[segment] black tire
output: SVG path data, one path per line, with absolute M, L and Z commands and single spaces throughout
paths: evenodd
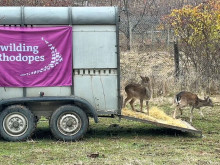
M 83 110 L 76 106 L 70 105 L 65 105 L 60 107 L 55 111 L 54 111 L 50 119 L 50 127 L 51 131 L 55 138 L 65 141 L 75 141 L 83 137 L 83 136 L 87 131 L 89 123 L 88 118 L 86 114 Z
M 0 115 L 0 133 L 3 138 L 8 141 L 21 141 L 26 140 L 31 136 L 35 129 L 35 117 L 32 113 L 27 107 L 20 105 L 11 105 L 13 106 L 9 106 L 2 111 Z

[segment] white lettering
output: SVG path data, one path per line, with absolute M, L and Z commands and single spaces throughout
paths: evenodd
M 22 61 L 21 58 L 21 53 L 18 53 L 20 54 L 16 57 L 16 61 Z
M 8 46 L 2 45 L 0 45 L 1 52 L 2 51 L 8 51 Z
M 44 59 L 45 61 L 44 56 L 40 56 L 40 61 L 44 61 Z
M 9 51 L 20 52 L 33 52 L 33 54 L 38 54 L 39 52 L 38 48 L 40 47 L 38 46 L 33 46 L 20 43 L 16 44 L 18 43 L 11 43 L 8 45 L 0 45 L 0 51 L 5 52 Z
M 9 60 L 10 58 L 10 61 L 15 61 L 15 56 L 10 56 Z
M 38 48 L 38 46 L 33 46 L 33 52 L 34 54 L 38 54 L 39 53 Z
M 3 53 L 3 61 L 9 61 L 9 57 L 4 54 L 6 53 Z
M 16 51 L 22 51 L 22 44 L 20 42 L 19 46 L 16 47 Z
M 33 62 L 35 58 L 34 57 L 34 56 L 27 56 L 29 57 L 28 64 L 31 64 L 32 60 Z
M 29 63 L 27 64 L 32 64 L 33 61 L 45 61 L 44 56 L 40 56 L 36 55 L 39 54 L 39 46 L 26 45 L 25 43 L 11 43 L 7 45 L 0 45 L 0 61 L 16 61 L 20 62 L 23 61 Z M 11 52 L 21 52 L 16 55 L 6 55 L 8 51 Z M 26 55 L 22 55 L 22 52 L 32 52 L 34 54 Z
M 40 61 L 45 61 L 45 60 L 44 56 L 22 56 L 22 55 L 20 52 L 17 56 L 11 55 L 9 56 L 4 53 L 0 54 L 0 61 L 15 61 L 22 62 L 20 61 L 28 62 L 28 64 L 32 64 L 33 61 L 39 62 Z
M 28 61 L 28 57 L 27 56 L 23 56 L 22 59 L 22 61 Z

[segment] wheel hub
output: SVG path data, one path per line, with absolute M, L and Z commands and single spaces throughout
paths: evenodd
M 72 120 L 68 120 L 66 124 L 68 127 L 72 127 L 73 125 L 73 121 Z
M 62 134 L 63 133 L 65 135 L 73 135 L 77 133 L 81 126 L 81 122 L 79 118 L 76 118 L 78 117 L 74 114 L 67 114 L 63 115 L 59 118 L 58 123 L 58 128 Z
M 12 136 L 20 136 L 24 134 L 28 128 L 28 121 L 26 117 L 22 114 L 18 112 L 14 113 L 11 113 L 7 115 L 3 121 L 3 127 L 7 134 L 11 135 Z
M 14 129 L 15 128 L 19 128 L 19 124 L 16 120 L 13 124 Z

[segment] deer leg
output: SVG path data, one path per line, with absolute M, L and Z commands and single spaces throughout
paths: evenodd
M 199 108 L 199 112 L 202 117 L 203 119 L 204 117 L 204 113 L 203 115 L 202 109 Z
M 193 115 L 193 111 L 194 107 L 192 107 L 190 114 L 190 123 L 192 123 Z
M 143 111 L 143 99 L 140 99 L 140 107 L 141 105 L 140 110 L 142 113 Z
M 134 97 L 130 102 L 129 102 L 133 111 L 135 111 L 133 104 L 135 101 Z
M 149 103 L 150 102 L 146 101 L 147 113 L 148 116 L 149 114 Z
M 128 97 L 124 100 L 123 108 L 125 108 L 127 101 L 131 99 L 132 98 Z
M 173 113 L 173 117 L 175 120 L 176 116 L 176 112 L 178 108 L 179 107 L 176 107 Z
M 183 114 L 183 110 L 180 108 L 179 107 L 180 113 L 181 117 Z

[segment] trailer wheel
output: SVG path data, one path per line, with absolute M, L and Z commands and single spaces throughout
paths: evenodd
M 66 141 L 75 141 L 79 139 L 86 133 L 89 123 L 88 118 L 86 114 L 83 110 L 76 106 L 70 105 L 64 105 L 57 109 L 52 115 L 50 121 L 50 127 L 51 131 L 55 138 Z
M 9 106 L 1 112 L 0 117 L 0 133 L 3 138 L 8 141 L 22 141 L 28 139 L 32 134 L 35 129 L 35 118 L 31 111 L 26 107 L 21 105 L 11 105 L 13 106 Z

